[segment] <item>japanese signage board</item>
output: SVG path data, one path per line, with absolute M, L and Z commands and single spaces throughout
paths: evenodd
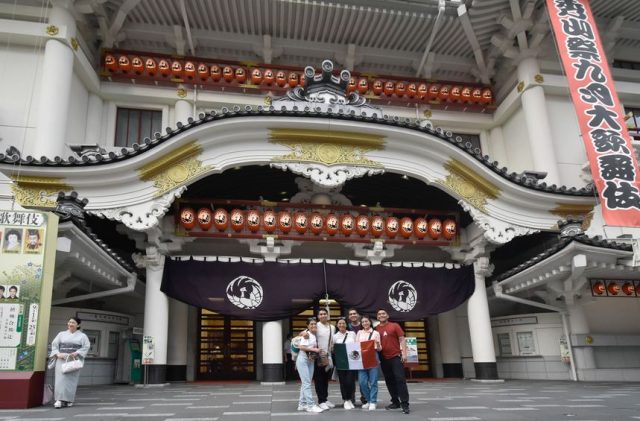
M 142 364 L 145 365 L 149 365 L 154 363 L 155 355 L 155 342 L 153 336 L 143 336 Z
M 624 121 L 624 114 L 616 91 L 600 37 L 588 0 L 546 0 L 552 26 L 567 77 L 573 102 L 575 107 L 593 178 L 601 200 L 603 215 L 606 225 L 629 226 L 640 227 L 640 173 L 629 134 Z
M 39 212 L 0 210 L 0 371 L 27 371 L 42 370 L 44 364 L 51 297 L 51 285 L 55 260 L 55 254 L 57 231 L 57 219 L 55 215 Z
M 417 343 L 417 337 L 405 337 L 406 349 L 406 363 L 411 364 L 413 363 L 416 364 L 419 362 L 418 348 Z

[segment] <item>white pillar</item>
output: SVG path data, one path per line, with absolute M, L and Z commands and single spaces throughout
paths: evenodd
M 263 323 L 262 330 L 262 347 L 263 379 L 262 384 L 284 384 L 284 377 L 283 332 L 283 321 L 270 321 Z
M 67 124 L 72 82 L 74 54 L 70 46 L 56 39 L 48 39 L 45 45 L 36 126 L 36 134 L 35 141 L 25 146 L 24 153 L 39 158 L 43 156 L 50 158 L 57 156 L 65 157 L 68 152 L 65 145 Z M 61 28 L 65 28 L 67 39 L 77 36 L 75 21 L 68 8 L 72 7 L 70 1 L 62 2 L 54 3 L 49 15 L 49 24 Z
M 520 61 L 517 68 L 518 80 L 524 82 L 526 89 L 520 94 L 529 138 L 530 151 L 533 160 L 534 170 L 548 172 L 547 177 L 543 180 L 548 184 L 561 184 L 549 117 L 547 111 L 544 89 L 535 80 L 535 76 L 541 73 L 536 58 L 530 57 Z
M 90 92 L 88 100 L 85 143 L 92 144 L 102 145 L 102 132 L 103 110 L 103 101 L 101 97 L 94 93 Z
M 458 336 L 457 320 L 456 309 L 438 315 L 438 321 L 441 355 L 443 367 L 443 373 L 444 377 L 463 378 L 463 373 L 460 346 Z
M 489 146 L 489 152 L 490 158 L 493 162 L 493 160 L 498 161 L 501 167 L 507 166 L 507 156 L 505 143 L 503 133 L 502 126 L 496 126 L 490 130 L 489 137 L 490 137 Z
M 175 114 L 174 112 L 175 119 L 175 123 L 180 122 L 186 125 L 188 122 L 188 118 L 193 116 L 192 104 L 188 101 L 184 99 L 178 99 L 175 104 Z
M 147 383 L 164 383 L 166 379 L 167 349 L 169 305 L 168 298 L 160 289 L 162 280 L 165 256 L 159 254 L 155 247 L 147 247 L 146 266 L 146 287 L 144 317 L 144 336 L 152 336 L 154 343 L 154 359 L 153 364 L 148 367 Z
M 169 321 L 168 328 L 171 333 L 171 339 L 168 343 L 167 348 L 167 381 L 186 381 L 187 352 L 188 332 L 188 305 L 175 299 L 169 298 Z
M 589 346 L 579 346 L 586 344 L 572 341 L 573 347 L 573 352 L 575 359 L 576 370 L 577 370 L 579 379 L 585 380 L 584 375 L 580 375 L 581 370 L 588 369 L 595 369 L 596 367 L 594 352 L 593 348 Z M 590 333 L 588 322 L 583 306 L 577 303 L 568 306 L 570 329 L 570 334 L 575 335 L 584 335 Z
M 480 257 L 474 263 L 475 285 L 475 291 L 468 301 L 468 320 L 474 365 L 477 379 L 497 379 L 497 371 L 496 358 L 492 333 L 488 303 L 486 292 L 485 279 L 491 272 L 491 268 L 487 257 Z

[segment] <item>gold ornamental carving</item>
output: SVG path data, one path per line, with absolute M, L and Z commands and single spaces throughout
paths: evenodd
M 46 28 L 46 33 L 50 36 L 54 36 L 58 34 L 59 33 L 59 29 L 57 26 L 53 25 L 48 25 Z
M 186 98 L 187 94 L 187 93 L 186 89 L 182 88 L 179 88 L 176 93 L 179 98 Z
M 70 191 L 74 188 L 64 183 L 64 178 L 49 177 L 15 176 L 11 187 L 13 193 L 16 201 L 23 207 L 28 208 L 55 208 L 57 203 L 57 194 L 61 191 Z
M 475 171 L 459 161 L 452 159 L 443 165 L 449 172 L 445 179 L 438 181 L 441 185 L 458 194 L 460 198 L 481 211 L 486 212 L 486 206 L 489 199 L 497 199 L 500 193 L 500 189 L 488 180 Z
M 585 222 L 588 218 L 589 214 L 591 214 L 591 219 L 593 216 L 592 214 L 595 204 L 557 204 L 557 206 L 549 211 L 551 214 L 556 215 L 564 219 L 572 217 L 584 218 Z
M 152 181 L 157 191 L 153 197 L 159 197 L 172 190 L 209 171 L 213 167 L 209 165 L 204 165 L 198 158 L 202 151 L 199 145 L 193 141 L 149 163 L 138 169 L 140 179 L 143 181 Z
M 525 85 L 524 81 L 519 81 L 517 85 L 517 91 L 518 93 L 522 93 L 524 91 Z
M 544 82 L 544 76 L 541 74 L 536 74 L 534 77 L 535 82 L 539 84 L 545 83 Z
M 77 51 L 79 46 L 78 41 L 76 38 L 72 37 L 70 40 L 71 47 L 72 47 L 74 51 Z

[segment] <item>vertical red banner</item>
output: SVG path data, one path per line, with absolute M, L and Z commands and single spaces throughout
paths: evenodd
M 571 94 L 578 118 L 581 133 L 586 149 L 594 182 L 601 200 L 603 216 L 607 225 L 640 227 L 640 176 L 638 164 L 627 128 L 624 121 L 624 113 L 616 91 L 604 50 L 588 0 L 546 0 L 550 18 L 565 72 L 567 76 Z

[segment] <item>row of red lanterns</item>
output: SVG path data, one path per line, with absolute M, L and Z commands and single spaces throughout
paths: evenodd
M 185 207 L 180 210 L 180 225 L 189 232 L 198 225 L 202 231 L 207 231 L 213 227 L 220 232 L 224 232 L 230 227 L 233 231 L 240 233 L 246 229 L 253 233 L 262 231 L 270 234 L 278 231 L 283 234 L 289 234 L 292 230 L 303 236 L 308 231 L 316 235 L 323 233 L 333 236 L 339 233 L 346 237 L 356 234 L 362 237 L 370 235 L 376 238 L 380 237 L 384 234 L 389 238 L 394 238 L 398 235 L 405 239 L 415 236 L 418 240 L 428 236 L 435 241 L 441 238 L 448 240 L 455 238 L 457 231 L 457 223 L 452 219 L 441 220 L 437 218 L 418 218 L 414 220 L 408 217 L 403 218 L 361 215 L 355 216 L 348 214 L 332 214 L 324 215 L 317 212 L 307 213 L 301 211 L 293 213 L 286 211 L 277 212 L 270 210 L 263 211 L 234 209 L 229 212 L 223 208 L 218 208 L 213 211 L 209 208 L 201 208 L 196 212 L 192 207 Z
M 634 285 L 634 283 L 630 281 L 619 281 L 621 282 L 611 281 L 607 283 L 603 281 L 598 281 L 593 283 L 592 288 L 593 295 L 598 296 L 633 296 L 635 295 L 640 296 L 640 283 Z
M 151 57 L 144 59 L 138 56 L 130 57 L 124 54 L 117 57 L 109 53 L 105 57 L 105 68 L 111 72 L 133 73 L 137 75 L 146 74 L 153 77 L 157 75 L 166 78 L 186 79 L 190 81 L 198 79 L 203 82 L 210 80 L 217 82 L 223 80 L 228 83 L 236 82 L 243 85 L 249 81 L 254 85 L 276 85 L 280 87 L 289 87 L 304 86 L 304 76 L 300 73 L 294 71 L 286 72 L 282 70 L 262 69 L 255 67 L 249 70 L 242 67 L 211 65 L 189 61 L 184 62 L 177 60 L 161 59 L 157 61 Z M 376 79 L 371 83 L 366 77 L 358 78 L 352 77 L 348 85 L 348 92 L 358 92 L 363 95 L 369 92 L 377 96 L 381 95 L 443 101 L 488 104 L 493 102 L 492 89 L 454 84 L 424 83 Z

